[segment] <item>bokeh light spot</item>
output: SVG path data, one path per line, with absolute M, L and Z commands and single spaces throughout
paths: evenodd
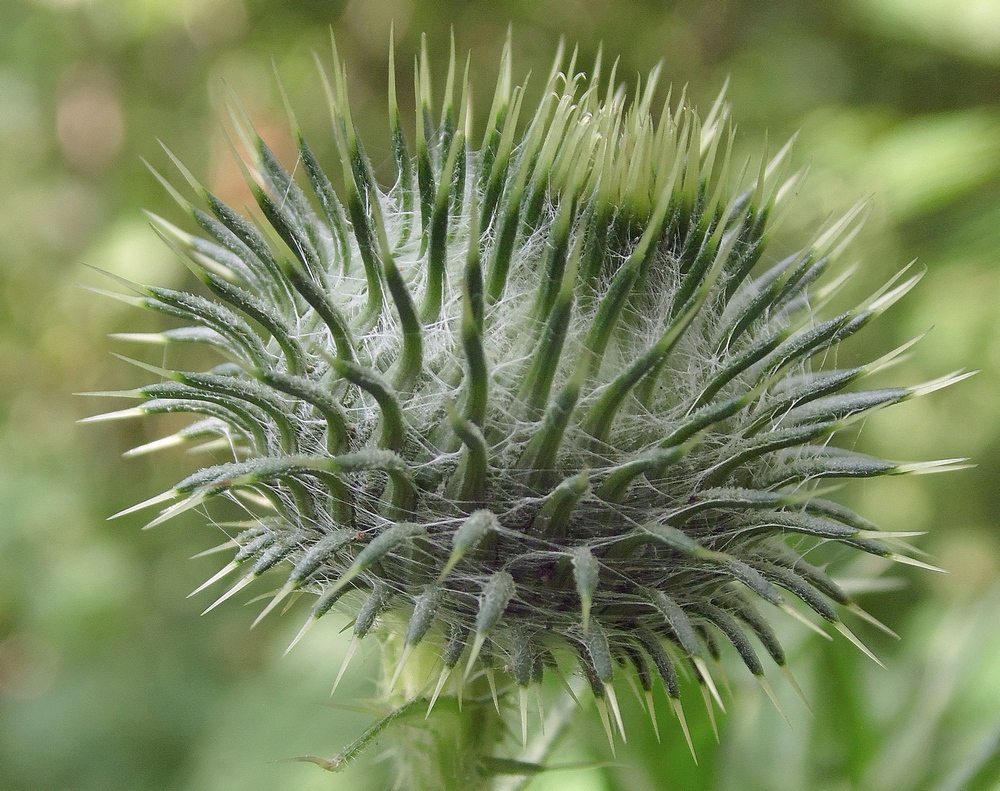
M 89 172 L 102 171 L 115 161 L 121 151 L 125 129 L 125 121 L 120 101 L 108 78 L 97 72 L 74 79 L 58 103 L 56 120 L 58 140 L 64 157 L 75 168 Z

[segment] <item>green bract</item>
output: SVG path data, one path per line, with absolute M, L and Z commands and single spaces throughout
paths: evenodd
M 658 71 L 630 96 L 596 63 L 588 79 L 559 55 L 536 108 L 527 106 L 524 87 L 512 85 L 509 44 L 481 140 L 475 137 L 467 73 L 456 103 L 453 55 L 440 114 L 432 106 L 426 51 L 417 68 L 416 140 L 404 136 L 391 79 L 388 116 L 397 178 L 389 189 L 379 186 L 352 121 L 340 63 L 326 85 L 340 161 L 329 176 L 300 134 L 294 178 L 244 121 L 238 130 L 252 156 L 247 175 L 264 221 L 249 220 L 219 201 L 178 164 L 198 203 L 169 188 L 200 229 L 194 236 L 155 216 L 152 225 L 204 281 L 206 296 L 131 284 L 128 301 L 180 320 L 180 327 L 128 340 L 160 344 L 199 343 L 218 351 L 219 364 L 207 371 L 166 370 L 139 363 L 161 381 L 116 395 L 141 399 L 140 406 L 91 419 L 185 411 L 201 417 L 174 436 L 133 451 L 208 441 L 231 449 L 231 460 L 201 470 L 139 507 L 163 505 L 152 525 L 219 497 L 236 498 L 254 515 L 231 543 L 236 556 L 211 582 L 237 570 L 242 576 L 220 602 L 274 566 L 286 568 L 287 580 L 263 611 L 304 592 L 315 601 L 304 630 L 334 606 L 354 615 L 354 636 L 396 628 L 398 677 L 416 646 L 437 645 L 438 669 L 422 692 L 434 700 L 479 676 L 525 691 L 551 672 L 578 667 L 589 680 L 608 729 L 622 726 L 614 691 L 618 678 L 631 674 L 647 694 L 661 682 L 679 717 L 679 665 L 718 700 L 710 669 L 719 642 L 729 642 L 769 693 L 756 644 L 784 671 L 786 658 L 770 624 L 777 608 L 813 626 L 810 611 L 857 643 L 840 614 L 864 614 L 833 579 L 803 557 L 824 541 L 918 566 L 864 518 L 822 496 L 823 481 L 950 469 L 957 461 L 905 464 L 834 447 L 831 436 L 870 412 L 957 381 L 957 373 L 922 386 L 862 390 L 865 377 L 896 359 L 902 348 L 867 365 L 815 371 L 810 363 L 865 326 L 913 287 L 920 275 L 900 274 L 855 308 L 830 316 L 823 307 L 848 276 L 827 277 L 859 225 L 860 206 L 818 233 L 810 244 L 777 263 L 765 254 L 771 213 L 795 194 L 800 174 L 786 175 L 789 147 L 742 170 L 730 163 L 734 132 L 722 97 L 702 119 L 683 97 L 655 105 Z

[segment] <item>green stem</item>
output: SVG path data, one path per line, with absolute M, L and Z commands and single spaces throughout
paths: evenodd
M 384 691 L 386 701 L 393 707 L 403 706 L 415 698 L 421 698 L 422 705 L 409 716 L 400 718 L 384 733 L 391 740 L 396 766 L 395 788 L 416 791 L 492 791 L 492 779 L 481 767 L 493 756 L 506 734 L 506 724 L 494 707 L 488 689 L 479 689 L 486 684 L 480 679 L 466 685 L 462 708 L 454 696 L 442 695 L 429 715 L 424 717 L 428 704 L 426 687 L 437 679 L 439 650 L 419 644 L 412 649 L 393 689 Z M 383 637 L 383 682 L 386 686 L 393 676 L 402 653 L 401 641 L 395 632 Z M 462 673 L 462 667 L 457 667 L 454 674 Z
M 577 703 L 568 692 L 564 692 L 547 713 L 544 727 L 521 754 L 508 758 L 510 729 L 495 707 L 487 682 L 483 677 L 468 680 L 465 686 L 463 706 L 454 696 L 442 695 L 429 716 L 425 717 L 428 687 L 437 679 L 440 665 L 438 649 L 417 645 L 408 651 L 404 668 L 399 672 L 394 689 L 384 691 L 386 702 L 405 715 L 394 718 L 383 734 L 391 740 L 396 762 L 396 788 L 417 791 L 522 791 L 534 775 L 540 771 L 572 719 Z M 397 674 L 397 664 L 403 654 L 399 630 L 388 631 L 383 637 L 383 676 L 385 684 Z M 526 769 L 523 774 L 512 773 L 519 767 Z M 583 694 L 582 686 L 573 692 Z M 463 672 L 460 664 L 454 672 Z
M 544 727 L 527 747 L 521 760 L 534 764 L 545 765 L 561 737 L 571 723 L 578 707 L 577 701 L 584 692 L 583 679 L 577 678 L 569 681 L 576 699 L 566 691 L 562 693 L 556 704 L 547 712 Z M 516 775 L 499 778 L 492 791 L 523 791 L 533 779 L 533 775 Z

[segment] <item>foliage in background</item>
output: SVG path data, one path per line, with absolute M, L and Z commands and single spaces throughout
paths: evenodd
M 385 42 L 394 17 L 400 51 L 414 51 L 420 30 L 432 32 L 432 52 L 445 52 L 449 24 L 473 54 L 473 86 L 482 95 L 510 20 L 520 66 L 543 75 L 554 41 L 564 33 L 591 60 L 602 36 L 608 51 L 627 53 L 621 73 L 645 72 L 662 57 L 665 74 L 706 108 L 727 76 L 743 135 L 782 139 L 801 127 L 800 149 L 812 155 L 803 222 L 785 222 L 789 240 L 868 193 L 876 193 L 876 209 L 860 244 L 867 252 L 857 292 L 872 291 L 903 262 L 918 256 L 929 272 L 909 300 L 881 320 L 873 347 L 841 350 L 843 365 L 887 350 L 937 321 L 905 375 L 914 382 L 960 366 L 984 371 L 961 387 L 868 421 L 857 448 L 907 458 L 972 455 L 978 469 L 945 478 L 868 484 L 856 505 L 890 531 L 935 528 L 922 544 L 953 575 L 904 577 L 907 587 L 863 602 L 905 637 L 899 645 L 865 634 L 894 672 L 884 673 L 848 651 L 806 640 L 795 647 L 817 717 L 786 700 L 795 730 L 773 719 L 755 690 L 734 705 L 717 748 L 706 719 L 692 723 L 701 763 L 694 767 L 680 739 L 659 748 L 634 738 L 616 767 L 549 775 L 538 788 L 643 788 L 630 765 L 641 765 L 670 788 L 995 788 L 996 764 L 988 759 L 963 786 L 959 765 L 995 740 L 1000 698 L 997 608 L 996 454 L 1000 445 L 1000 329 L 993 306 L 999 290 L 1000 52 L 989 4 L 918 0 L 751 3 L 601 3 L 319 2 L 4 1 L 0 9 L 0 352 L 0 787 L 27 789 L 176 789 L 381 787 L 378 762 L 338 776 L 266 762 L 301 753 L 332 754 L 364 729 L 371 715 L 317 705 L 347 648 L 332 626 L 280 659 L 297 625 L 288 619 L 247 631 L 254 613 L 234 607 L 197 620 L 201 602 L 183 598 L 211 572 L 212 562 L 183 559 L 207 547 L 196 518 L 139 536 L 138 523 L 104 525 L 103 517 L 180 478 L 187 463 L 151 470 L 117 455 L 167 427 L 122 426 L 120 436 L 75 429 L 88 406 L 67 393 L 138 381 L 108 360 L 97 339 L 135 325 L 136 315 L 82 297 L 80 260 L 159 285 L 185 285 L 185 270 L 163 250 L 139 210 L 167 211 L 164 197 L 138 157 L 165 164 L 152 136 L 159 135 L 229 201 L 248 203 L 220 131 L 211 94 L 227 79 L 281 156 L 290 161 L 280 102 L 270 76 L 273 55 L 292 96 L 314 95 L 310 50 L 325 50 L 331 22 L 350 68 L 356 118 L 369 139 L 384 139 Z M 599 724 L 560 762 L 604 757 Z M 296 109 L 312 141 L 323 138 L 325 108 Z M 363 697 L 366 687 L 355 677 L 343 699 Z M 369 152 L 387 165 L 388 150 Z

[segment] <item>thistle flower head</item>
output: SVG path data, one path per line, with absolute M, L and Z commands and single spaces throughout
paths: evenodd
M 774 210 L 794 197 L 801 174 L 788 172 L 789 146 L 741 170 L 731 162 L 734 131 L 722 96 L 703 118 L 683 97 L 657 104 L 657 70 L 630 95 L 595 65 L 588 79 L 560 54 L 535 108 L 512 79 L 508 44 L 480 143 L 466 77 L 460 81 L 453 56 L 440 109 L 432 106 L 426 51 L 417 67 L 415 140 L 406 139 L 391 75 L 388 110 L 396 181 L 387 189 L 378 183 L 352 121 L 343 69 L 337 62 L 325 83 L 339 160 L 328 174 L 296 129 L 299 157 L 292 176 L 238 113 L 234 118 L 249 155 L 247 173 L 261 216 L 249 220 L 221 202 L 177 162 L 197 201 L 169 188 L 200 230 L 192 235 L 155 216 L 152 226 L 205 283 L 204 295 L 130 284 L 126 300 L 179 320 L 179 327 L 127 340 L 164 344 L 200 343 L 219 355 L 211 370 L 169 370 L 138 363 L 161 380 L 120 395 L 139 398 L 140 406 L 99 418 L 185 411 L 198 417 L 179 433 L 131 452 L 202 442 L 228 449 L 231 459 L 199 470 L 145 505 L 163 506 L 153 525 L 219 497 L 238 500 L 251 515 L 229 544 L 236 555 L 211 582 L 237 570 L 242 576 L 219 603 L 274 566 L 288 576 L 262 615 L 297 593 L 313 598 L 305 629 L 335 606 L 353 615 L 355 639 L 365 638 L 391 612 L 400 615 L 401 668 L 418 643 L 440 647 L 433 696 L 472 673 L 502 673 L 523 691 L 572 658 L 615 716 L 614 679 L 631 673 L 647 693 L 659 682 L 677 703 L 679 664 L 717 698 L 708 662 L 729 642 L 755 676 L 765 678 L 757 644 L 783 669 L 786 657 L 771 625 L 775 607 L 811 625 L 816 616 L 856 642 L 840 616 L 863 612 L 834 580 L 805 557 L 822 542 L 917 565 L 867 519 L 824 497 L 826 480 L 944 470 L 954 462 L 904 464 L 841 449 L 830 438 L 866 414 L 954 382 L 957 374 L 917 387 L 863 389 L 866 376 L 896 360 L 903 348 L 863 366 L 818 369 L 813 364 L 888 308 L 920 279 L 905 270 L 860 304 L 837 314 L 824 308 L 845 277 L 835 265 L 863 215 L 858 206 L 782 261 L 765 253 Z

